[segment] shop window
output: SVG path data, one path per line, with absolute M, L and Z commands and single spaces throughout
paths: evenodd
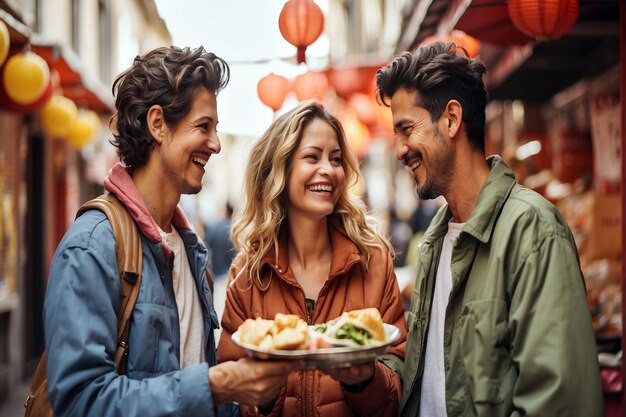
M 80 56 L 81 39 L 81 35 L 80 31 L 81 25 L 81 8 L 80 6 L 81 0 L 71 0 L 71 14 L 72 24 L 71 31 L 72 47 L 75 52 Z
M 99 54 L 99 63 L 100 77 L 107 85 L 111 83 L 112 71 L 112 67 L 111 63 L 112 59 L 112 48 L 111 44 L 112 34 L 111 3 L 110 0 L 99 0 L 98 5 Z

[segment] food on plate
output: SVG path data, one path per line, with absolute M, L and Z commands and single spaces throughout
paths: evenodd
M 274 320 L 258 318 L 245 320 L 238 328 L 238 343 L 254 346 L 257 350 L 267 352 L 274 350 L 306 350 L 315 351 L 322 348 L 345 347 L 360 349 L 381 346 L 387 343 L 387 339 L 381 314 L 377 308 L 367 308 L 345 312 L 339 317 L 325 323 L 309 327 L 306 322 L 297 315 L 277 313 Z
M 274 324 L 272 320 L 267 320 L 258 318 L 255 320 L 251 319 L 247 319 L 239 328 L 240 339 L 242 343 L 250 344 L 255 345 L 259 345 L 268 333 Z
M 239 335 L 241 343 L 257 346 L 261 351 L 278 350 L 291 350 L 308 349 L 308 326 L 306 322 L 296 315 L 277 313 L 274 320 L 269 320 L 260 318 L 254 319 L 248 319 L 239 326 Z
M 386 343 L 386 336 L 383 321 L 378 308 L 365 308 L 367 309 L 356 310 L 345 312 L 339 317 L 326 323 L 314 326 L 311 344 L 312 348 L 331 347 L 343 346 L 360 348 L 378 346 L 382 345 Z

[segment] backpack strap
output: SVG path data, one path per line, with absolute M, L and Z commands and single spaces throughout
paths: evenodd
M 128 347 L 128 337 L 130 318 L 138 296 L 141 281 L 142 261 L 142 246 L 140 234 L 136 224 L 130 214 L 113 194 L 104 194 L 82 205 L 77 214 L 77 218 L 86 211 L 94 209 L 102 211 L 107 217 L 112 227 L 116 243 L 117 266 L 120 282 L 120 306 L 117 337 L 118 343 L 115 355 L 117 370 L 120 375 L 125 373 L 126 360 Z M 24 404 L 26 409 L 25 416 L 42 416 L 53 417 L 53 412 L 48 393 L 48 385 L 46 372 L 47 366 L 47 356 L 45 350 L 35 372 L 29 393 Z
M 76 218 L 86 211 L 93 209 L 103 211 L 112 227 L 116 243 L 116 250 L 117 264 L 120 282 L 120 309 L 118 319 L 118 328 L 117 335 L 118 343 L 115 355 L 115 361 L 120 375 L 125 373 L 126 359 L 128 351 L 128 336 L 130 324 L 130 320 L 140 289 L 142 265 L 142 245 L 140 233 L 134 220 L 123 204 L 112 194 L 104 194 L 83 204 L 78 211 Z

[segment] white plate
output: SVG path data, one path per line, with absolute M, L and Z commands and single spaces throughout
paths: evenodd
M 384 324 L 385 331 L 387 342 L 382 345 L 364 348 L 341 347 L 329 348 L 323 348 L 312 351 L 310 350 L 273 350 L 265 351 L 259 350 L 258 346 L 240 343 L 239 334 L 237 330 L 232 336 L 232 341 L 238 346 L 245 350 L 248 356 L 258 359 L 265 360 L 303 360 L 307 368 L 312 369 L 330 367 L 343 367 L 358 363 L 367 362 L 376 358 L 376 356 L 383 354 L 394 344 L 400 339 L 401 335 L 400 331 L 396 326 L 388 324 Z

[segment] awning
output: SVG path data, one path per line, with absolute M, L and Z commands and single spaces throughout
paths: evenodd
M 61 47 L 57 45 L 42 45 L 32 44 L 31 49 L 47 61 L 50 68 L 55 70 L 59 73 L 61 86 L 64 96 L 72 100 L 79 106 L 85 106 L 94 111 L 101 114 L 106 113 L 111 113 L 113 110 L 113 99 L 112 92 L 105 87 L 101 82 L 93 77 L 86 71 L 80 68 L 80 62 L 74 53 L 70 49 Z
M 72 100 L 79 106 L 83 106 L 101 114 L 113 113 L 113 97 L 111 91 L 105 87 L 103 83 L 84 69 L 78 56 L 70 49 L 54 43 L 46 42 L 39 34 L 32 34 L 30 29 L 4 10 L 0 10 L 0 19 L 5 22 L 9 30 L 12 50 L 21 49 L 30 41 L 31 50 L 46 60 L 51 71 L 55 70 L 59 75 L 61 88 L 64 96 Z
M 500 46 L 524 45 L 532 40 L 532 38 L 520 32 L 512 23 L 509 14 L 506 0 L 473 0 L 461 17 L 457 23 L 456 28 L 465 32 L 484 42 Z
M 413 13 L 408 16 L 403 24 L 403 31 L 414 29 L 412 33 L 404 32 L 400 38 L 405 41 L 398 48 L 413 49 L 428 36 L 440 30 L 449 31 L 454 28 L 462 30 L 481 41 L 480 57 L 487 66 L 486 83 L 491 99 L 507 100 L 517 99 L 529 102 L 543 102 L 580 80 L 593 77 L 620 63 L 619 38 L 619 2 L 624 0 L 580 0 L 580 15 L 573 29 L 560 39 L 538 42 L 518 31 L 514 26 L 508 14 L 507 0 L 415 0 L 416 6 Z M 428 8 L 420 13 L 419 6 L 428 3 Z
M 580 12 L 576 25 L 565 35 L 558 39 L 546 41 L 535 41 L 517 30 L 509 17 L 506 0 L 473 0 L 458 21 L 456 28 L 464 31 L 485 43 L 484 59 L 488 70 L 486 81 L 491 98 L 503 100 L 518 99 L 530 102 L 544 102 L 559 92 L 583 79 L 589 79 L 620 63 L 619 42 L 619 0 L 580 0 Z

